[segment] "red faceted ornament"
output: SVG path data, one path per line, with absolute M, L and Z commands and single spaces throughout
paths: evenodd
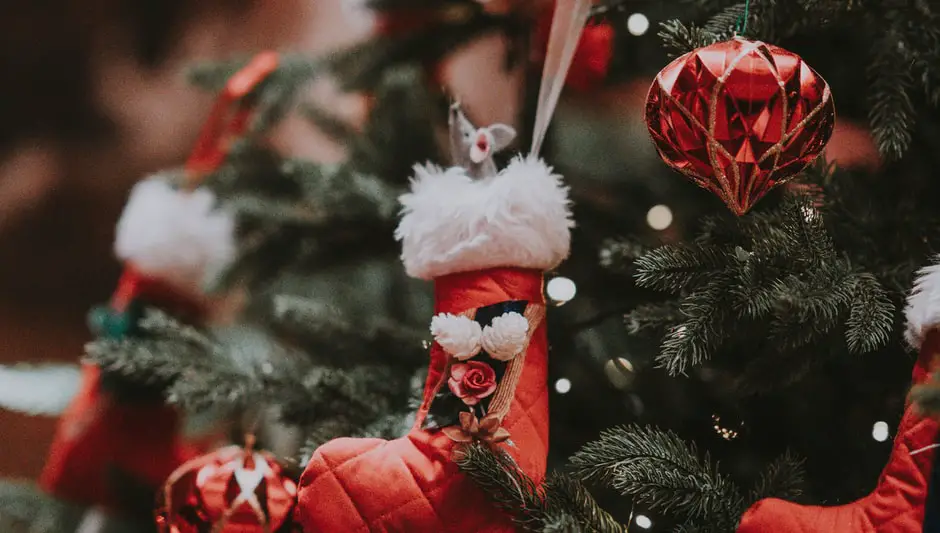
M 271 455 L 248 450 L 232 445 L 183 464 L 167 480 L 158 498 L 156 522 L 160 533 L 286 533 L 295 531 L 292 521 L 292 515 L 296 500 L 297 487 L 294 481 L 284 475 L 281 467 Z
M 657 150 L 667 164 L 718 196 L 738 215 L 744 214 L 771 189 L 794 178 L 821 153 L 832 134 L 835 121 L 835 110 L 828 83 L 797 55 L 776 46 L 737 37 L 731 40 L 704 47 L 677 58 L 658 74 L 648 94 L 646 105 L 646 123 Z

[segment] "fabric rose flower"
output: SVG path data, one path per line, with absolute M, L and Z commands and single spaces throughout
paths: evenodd
M 489 396 L 494 392 L 497 386 L 495 372 L 492 367 L 482 361 L 470 361 L 455 364 L 451 367 L 448 385 L 451 391 L 467 405 L 472 406 L 477 404 L 480 400 Z
M 521 352 L 525 347 L 528 336 L 529 324 L 527 319 L 519 313 L 509 312 L 494 318 L 490 324 L 483 329 L 481 343 L 484 350 L 493 358 L 500 361 L 509 361 Z
M 430 330 L 435 340 L 448 354 L 461 361 L 474 357 L 481 349 L 481 341 L 482 329 L 479 323 L 464 316 L 441 313 L 432 318 Z

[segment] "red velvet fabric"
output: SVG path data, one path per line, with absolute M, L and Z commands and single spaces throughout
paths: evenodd
M 55 496 L 80 504 L 101 506 L 120 512 L 121 489 L 112 485 L 110 472 L 115 469 L 141 483 L 157 488 L 175 468 L 195 455 L 195 451 L 184 446 L 178 439 L 179 417 L 174 410 L 162 404 L 127 405 L 113 401 L 101 387 L 100 368 L 86 364 L 83 368 L 82 385 L 78 394 L 62 417 L 40 480 L 43 489 Z
M 415 427 L 405 437 L 389 441 L 378 439 L 336 439 L 320 447 L 314 454 L 301 479 L 297 518 L 306 533 L 426 532 L 471 533 L 507 533 L 516 531 L 508 516 L 496 509 L 476 485 L 460 473 L 451 456 L 455 443 L 439 431 L 427 431 L 420 429 L 446 361 L 443 351 L 435 344 L 431 350 L 431 362 L 423 403 L 419 410 Z M 536 330 L 527 351 L 524 369 L 508 414 L 502 425 L 510 432 L 514 446 L 500 445 L 509 452 L 528 475 L 538 481 L 543 479 L 546 466 L 548 439 L 547 338 L 544 321 Z M 435 280 L 436 312 L 456 313 L 509 300 L 525 300 L 543 305 L 542 272 L 512 268 L 495 268 L 489 270 L 451 275 Z
M 874 491 L 866 497 L 846 505 L 830 507 L 803 506 L 777 499 L 768 499 L 757 502 L 743 516 L 737 531 L 742 533 L 921 533 L 930 475 L 935 459 L 935 450 L 931 449 L 911 456 L 911 452 L 933 445 L 937 441 L 938 423 L 935 419 L 920 417 L 909 403 L 899 426 L 892 453 Z M 940 353 L 940 330 L 935 329 L 927 335 L 913 373 L 913 383 L 917 384 L 926 380 Z

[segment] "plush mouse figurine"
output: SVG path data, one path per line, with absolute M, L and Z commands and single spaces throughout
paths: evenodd
M 452 459 L 456 447 L 475 440 L 507 450 L 526 474 L 540 482 L 545 475 L 548 441 L 547 343 L 542 273 L 556 267 L 569 253 L 571 220 L 566 186 L 541 159 L 517 157 L 499 172 L 491 159 L 495 150 L 508 144 L 514 132 L 508 126 L 498 125 L 480 129 L 472 128 L 456 104 L 451 110 L 451 138 L 458 166 L 448 169 L 417 165 L 411 192 L 401 198 L 404 213 L 396 234 L 403 245 L 403 262 L 409 276 L 434 281 L 436 313 L 431 322 L 430 368 L 413 430 L 396 440 L 342 438 L 326 443 L 315 452 L 302 477 L 299 495 L 298 518 L 306 533 L 425 532 L 479 533 L 516 531 L 510 519 L 491 504 L 481 489 L 461 473 Z
M 892 452 L 874 490 L 866 496 L 846 505 L 825 507 L 800 505 L 776 499 L 760 500 L 747 511 L 739 524 L 738 533 L 928 533 L 940 532 L 937 513 L 940 509 L 927 507 L 928 496 L 934 496 L 940 488 L 931 482 L 936 475 L 935 463 L 939 424 L 937 420 L 920 415 L 909 401 L 898 428 Z M 935 264 L 920 271 L 906 309 L 908 341 L 920 351 L 913 370 L 912 381 L 914 385 L 925 382 L 940 362 L 940 265 Z
M 232 138 L 244 132 L 251 109 L 247 96 L 276 68 L 279 56 L 268 51 L 257 56 L 230 79 L 219 98 L 184 169 L 150 177 L 135 186 L 117 226 L 115 252 L 126 268 L 108 306 L 93 310 L 91 323 L 98 337 L 117 339 L 143 334 L 137 326 L 144 307 L 159 307 L 188 322 L 204 323 L 212 301 L 202 292 L 202 285 L 235 257 L 234 220 L 231 213 L 218 207 L 214 193 L 199 186 L 199 180 L 222 164 Z M 45 490 L 65 500 L 121 512 L 138 503 L 126 500 L 141 489 L 156 489 L 178 465 L 196 453 L 180 441 L 178 412 L 164 404 L 162 384 L 147 385 L 129 382 L 119 375 L 88 364 L 83 367 L 82 388 L 62 416 L 40 482 Z

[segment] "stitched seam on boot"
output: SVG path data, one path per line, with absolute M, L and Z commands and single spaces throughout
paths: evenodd
M 328 468 L 327 473 L 333 477 L 342 490 L 344 495 L 355 511 L 361 525 L 359 527 L 364 528 L 367 532 L 369 529 L 369 524 L 365 519 L 362 512 L 354 498 L 349 493 L 349 489 L 345 486 L 340 477 L 336 474 L 335 470 L 352 461 L 371 453 L 374 448 L 361 455 L 348 458 L 338 464 L 331 464 L 326 455 L 322 454 L 320 456 Z
M 405 461 L 403 457 L 398 457 L 406 471 L 408 471 L 414 485 L 431 510 L 437 523 L 442 527 L 445 527 L 445 523 L 421 486 L 418 482 L 414 472 Z
M 907 507 L 898 509 L 897 513 L 886 520 L 881 522 L 876 526 L 871 517 L 869 508 L 863 511 L 863 515 L 868 523 L 873 527 L 875 531 L 880 531 L 883 527 L 888 526 L 894 523 L 898 520 L 906 517 L 912 512 L 916 512 L 917 510 L 913 501 L 905 495 L 904 500 Z M 904 434 L 906 436 L 915 433 L 925 424 L 931 423 L 931 419 L 923 418 L 910 425 Z M 893 456 L 899 453 L 913 462 L 910 458 L 910 448 L 908 443 L 902 440 L 898 445 Z M 918 485 L 927 490 L 927 479 L 921 471 L 916 467 L 912 469 L 918 477 Z M 879 477 L 879 484 L 883 484 L 887 475 L 883 475 Z M 889 476 L 895 479 L 898 477 L 893 475 Z

